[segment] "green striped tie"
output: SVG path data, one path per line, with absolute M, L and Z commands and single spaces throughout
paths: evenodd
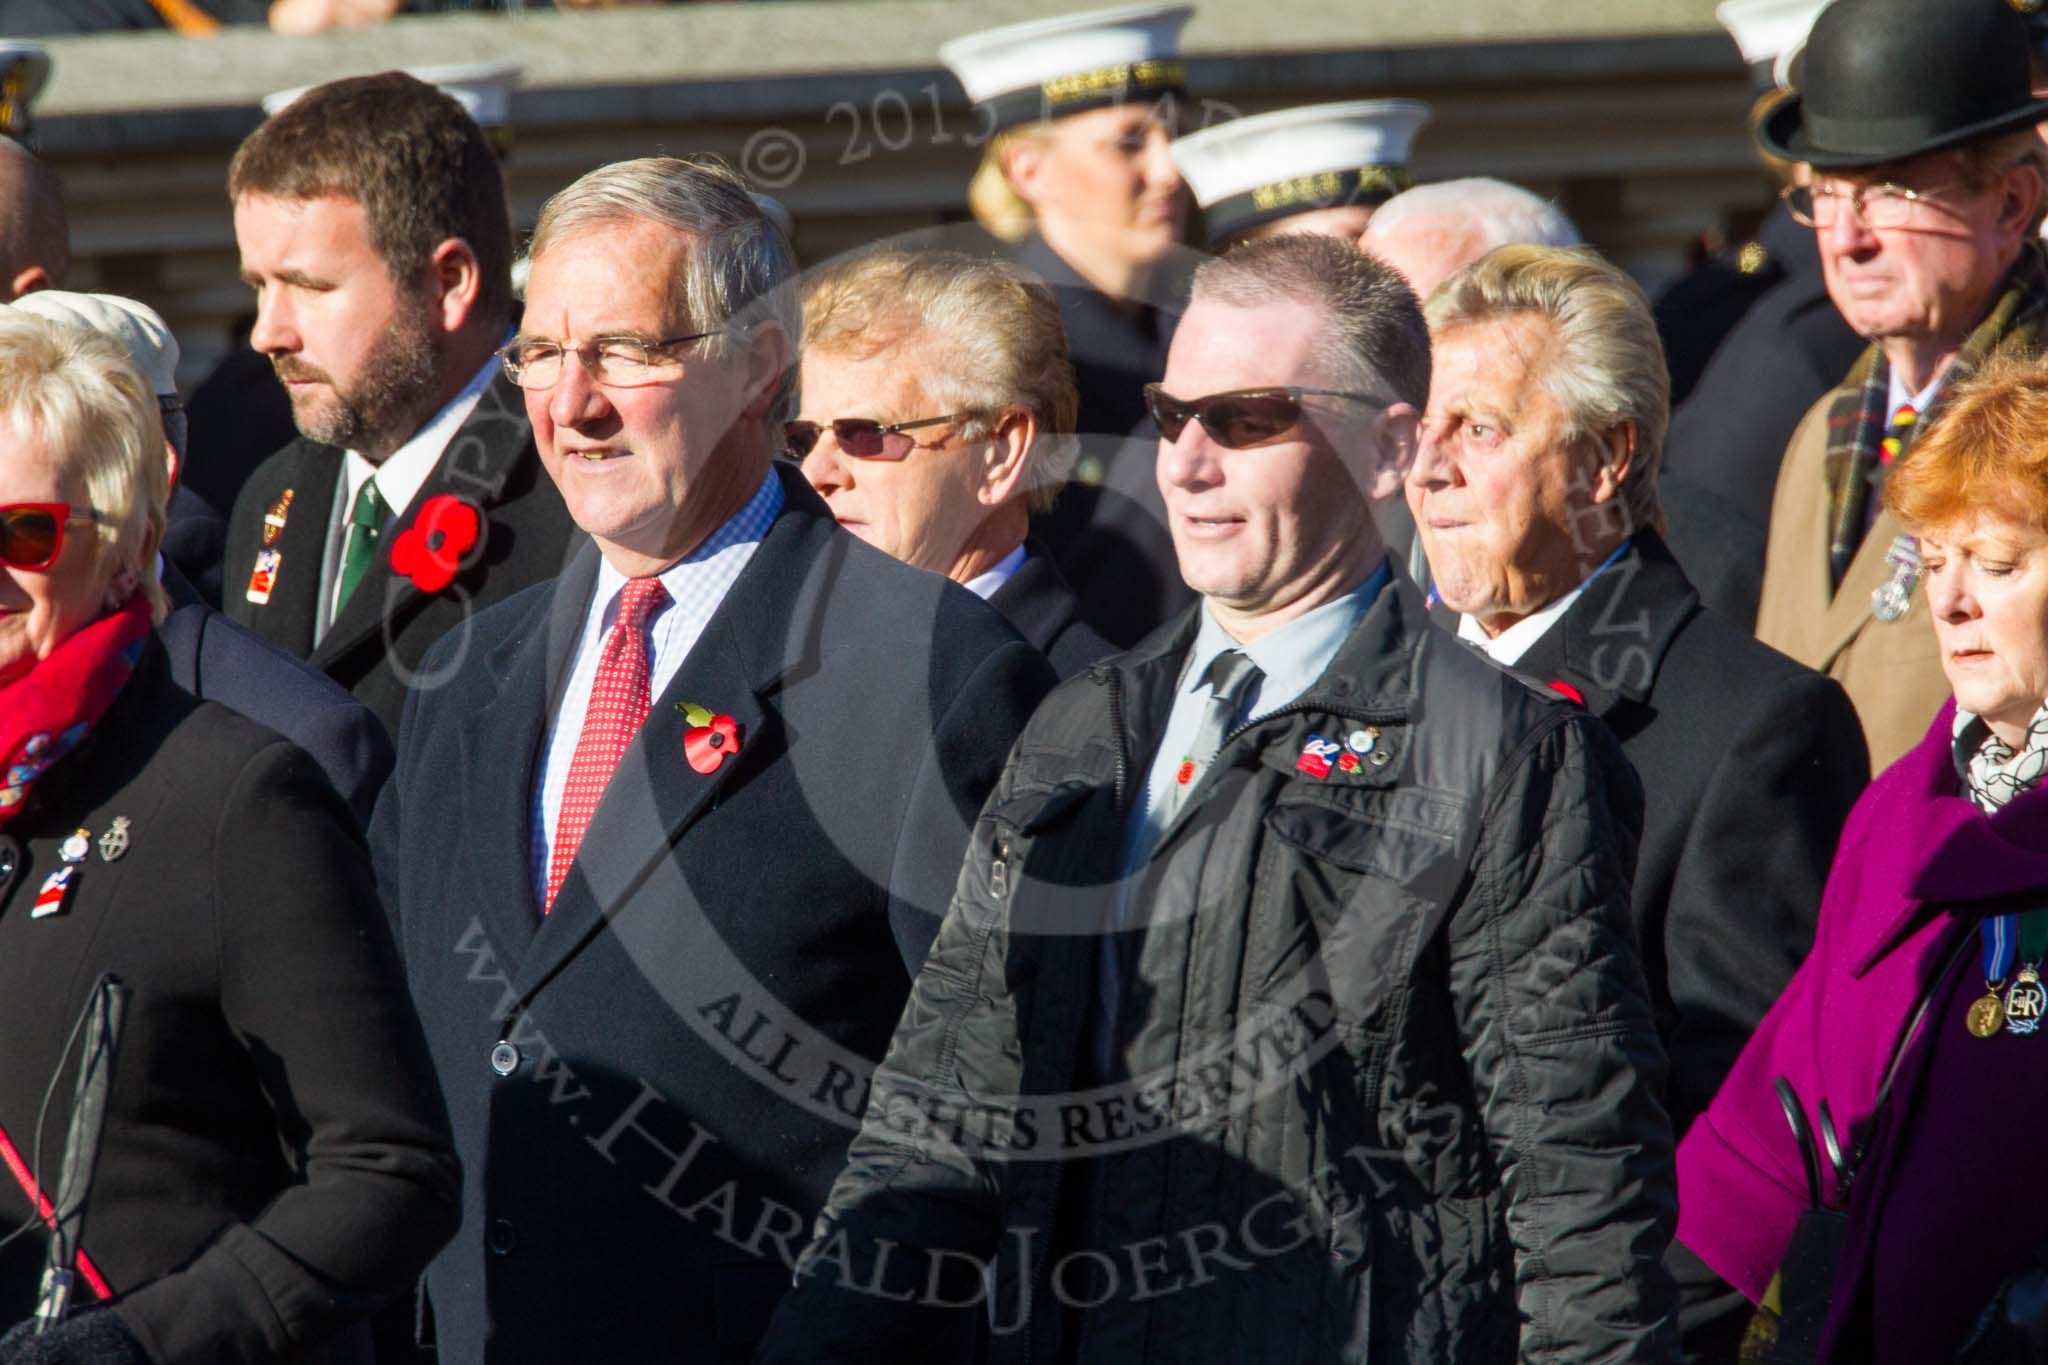
M 353 504 L 341 568 L 340 583 L 334 611 L 338 615 L 360 582 L 375 555 L 381 526 L 388 512 L 373 477 L 363 484 Z

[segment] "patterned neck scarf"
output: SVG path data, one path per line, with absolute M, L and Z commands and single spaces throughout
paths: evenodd
M 1984 814 L 1993 814 L 2011 800 L 2038 785 L 2048 769 L 2048 703 L 2031 718 L 2018 751 L 2001 741 L 1981 718 L 1958 707 L 1952 730 L 1954 760 L 1972 801 Z
M 1830 495 L 1830 552 L 1832 581 L 1838 585 L 1866 534 L 1883 476 L 1894 464 L 1882 460 L 1891 372 L 1879 345 L 1869 346 L 1834 393 L 1827 412 L 1827 441 L 1824 468 Z M 2035 355 L 2044 346 L 2044 320 L 2048 320 L 2048 251 L 2040 240 L 2029 240 L 2006 276 L 1992 309 L 1959 349 L 1928 407 L 1907 431 L 1897 434 L 1899 460 L 1939 416 L 1948 391 L 1993 354 Z
M 151 613 L 146 594 L 136 589 L 123 607 L 81 628 L 38 661 L 29 672 L 0 689 L 0 826 L 24 809 L 29 792 L 48 769 L 77 747 L 129 680 L 151 633 Z

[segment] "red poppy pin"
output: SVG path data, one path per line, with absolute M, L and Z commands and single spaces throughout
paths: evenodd
M 1581 691 L 1571 684 L 1561 680 L 1552 680 L 1547 684 L 1549 688 L 1582 707 L 1586 705 L 1585 699 Z
M 392 545 L 390 560 L 394 572 L 406 576 L 420 590 L 431 593 L 447 588 L 462 565 L 463 557 L 477 545 L 482 524 L 481 511 L 473 504 L 455 495 L 438 495 L 425 501 L 410 526 L 398 534 Z
M 689 725 L 683 740 L 686 758 L 698 773 L 714 774 L 727 759 L 738 754 L 741 747 L 739 726 L 731 715 L 715 714 L 708 709 L 692 703 L 677 703 L 675 708 L 683 713 Z

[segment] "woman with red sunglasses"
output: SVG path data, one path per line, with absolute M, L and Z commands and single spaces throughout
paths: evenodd
M 154 629 L 165 605 L 154 565 L 168 501 L 163 439 L 154 393 L 116 344 L 94 333 L 0 307 L 0 1039 L 0 1365 L 367 1359 L 360 1319 L 408 1286 L 456 1225 L 457 1178 L 444 1114 L 353 818 L 304 752 L 267 730 L 176 688 Z

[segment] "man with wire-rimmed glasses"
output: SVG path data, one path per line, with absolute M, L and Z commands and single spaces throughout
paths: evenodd
M 912 566 L 943 574 L 992 604 L 1065 677 L 1117 651 L 1081 617 L 1081 604 L 1048 548 L 1029 535 L 1031 514 L 1051 510 L 1072 464 L 1077 391 L 1053 291 L 1012 263 L 946 251 L 907 252 L 866 251 L 814 273 L 806 282 L 801 407 L 786 429 L 789 451 L 843 528 Z
M 791 248 L 736 175 L 714 164 L 650 157 L 599 168 L 550 199 L 536 224 L 523 322 L 500 356 L 522 393 L 545 473 L 590 541 L 559 578 L 486 612 L 428 659 L 443 685 L 414 693 L 395 775 L 371 825 L 372 849 L 466 1169 L 465 1225 L 427 1276 L 443 1361 L 747 1361 L 857 1123 L 866 1087 L 950 896 L 971 821 L 1025 717 L 1054 680 L 1045 661 L 983 602 L 943 578 L 910 569 L 843 532 L 782 451 L 799 326 Z
M 1613 736 L 1584 711 L 1500 671 L 1429 623 L 1419 590 L 1390 564 L 1368 504 L 1398 491 L 1430 385 L 1430 339 L 1411 292 L 1393 269 L 1331 237 L 1296 235 L 1248 244 L 1202 266 L 1149 405 L 1159 427 L 1155 469 L 1183 577 L 1202 600 L 1128 652 L 1065 682 L 1033 716 L 978 827 L 948 919 L 918 981 L 794 1295 L 782 1305 L 761 1362 L 1025 1362 L 1400 1360 L 1670 1361 L 1672 1287 L 1659 1262 L 1675 1213 L 1669 1125 L 1657 1101 L 1664 1065 L 1626 911 L 1642 797 Z
M 2048 189 L 2048 155 L 2034 129 L 2048 109 L 2030 90 L 2028 24 L 2015 4 L 1840 0 L 1820 13 L 1794 74 L 1798 89 L 1762 121 L 1756 135 L 1765 152 L 1812 167 L 1809 183 L 1785 191 L 1793 215 L 1815 231 L 1828 293 L 1849 325 L 1871 343 L 1840 384 L 1811 408 L 1787 447 L 1774 497 L 1757 632 L 1762 640 L 1839 680 L 1860 712 L 1875 770 L 1886 766 L 1917 741 L 1949 692 L 1937 655 L 1913 540 L 1881 507 L 1878 493 L 1887 471 L 1941 415 L 1944 393 L 1993 354 L 2031 356 L 2043 351 L 2048 259 L 2037 237 Z

